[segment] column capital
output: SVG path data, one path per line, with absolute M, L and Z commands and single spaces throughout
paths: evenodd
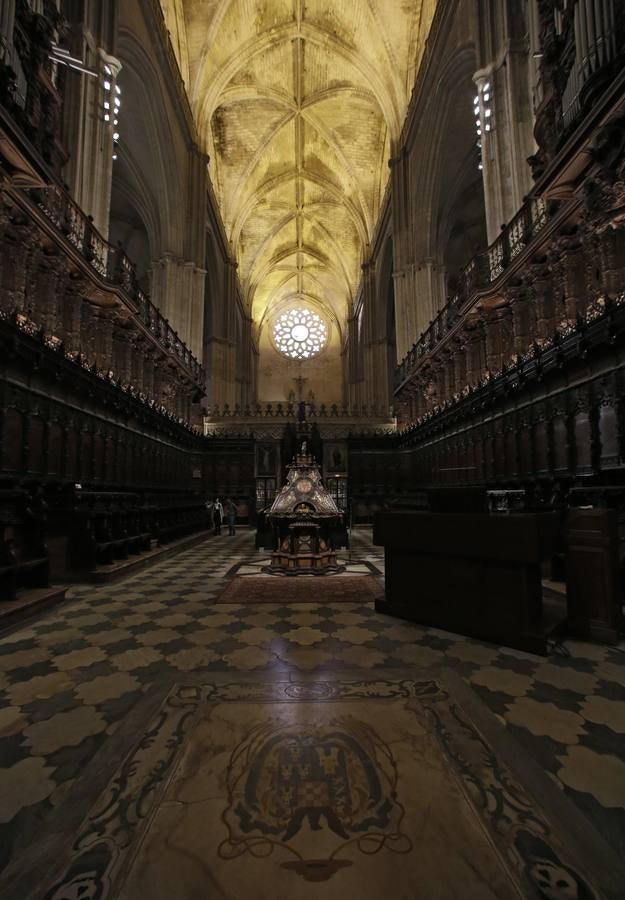
M 116 79 L 123 66 L 122 62 L 116 57 L 107 53 L 102 47 L 98 47 L 97 51 L 103 65 L 108 66 L 111 70 L 112 78 Z

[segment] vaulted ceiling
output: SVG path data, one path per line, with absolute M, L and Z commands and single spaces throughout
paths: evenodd
M 268 312 L 292 298 L 308 298 L 334 315 L 342 326 L 350 311 L 387 182 L 389 158 L 399 135 L 436 0 L 162 0 L 164 12 L 202 140 L 211 158 L 210 170 L 252 318 L 258 325 Z

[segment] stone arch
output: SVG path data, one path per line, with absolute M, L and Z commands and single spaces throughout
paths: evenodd
M 127 183 L 129 189 L 142 198 L 144 221 L 151 223 L 152 251 L 154 258 L 165 252 L 179 252 L 184 228 L 183 216 L 184 205 L 179 202 L 186 189 L 180 178 L 181 160 L 177 158 L 173 133 L 170 123 L 164 87 L 158 70 L 137 37 L 126 29 L 120 29 L 117 52 L 123 66 L 118 79 L 122 92 L 122 103 L 120 119 L 120 149 L 117 163 L 120 175 Z M 117 176 L 114 169 L 113 190 Z
M 149 273 L 156 249 L 160 244 L 160 224 L 155 212 L 155 203 L 141 171 L 136 171 L 130 160 L 117 160 L 112 183 L 109 219 L 109 240 L 114 244 L 119 243 L 135 265 L 139 286 L 145 291 L 149 291 Z
M 427 150 L 413 170 L 410 189 L 412 198 L 412 222 L 426 224 L 415 235 L 416 259 L 433 259 L 442 264 L 445 257 L 447 245 L 460 201 L 469 189 L 476 189 L 483 210 L 483 187 L 478 166 L 477 134 L 471 105 L 474 92 L 473 75 L 477 66 L 475 48 L 472 41 L 457 49 L 441 69 L 436 90 L 431 97 L 421 130 Z M 460 98 L 463 92 L 467 96 L 464 104 Z

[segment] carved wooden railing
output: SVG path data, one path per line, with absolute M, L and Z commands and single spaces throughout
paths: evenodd
M 232 407 L 227 404 L 216 406 L 208 410 L 207 419 L 214 421 L 220 420 L 279 419 L 296 420 L 300 414 L 300 403 L 296 401 L 281 402 L 249 405 L 244 407 L 236 404 Z M 388 406 L 371 404 L 351 405 L 304 402 L 306 419 L 378 419 L 392 421 L 394 412 Z
M 460 396 L 454 396 L 426 411 L 415 420 L 400 427 L 398 433 L 402 447 L 416 446 L 428 436 L 441 432 L 447 424 L 470 418 L 496 401 L 510 396 L 512 392 L 532 382 L 541 383 L 548 374 L 561 371 L 569 361 L 587 357 L 590 351 L 597 347 L 614 344 L 617 338 L 625 338 L 625 291 L 613 297 L 601 296 L 588 306 L 583 316 L 579 317 L 576 322 L 557 330 L 551 338 L 540 343 L 533 342 L 524 355 L 514 357 L 499 372 L 488 372 L 474 384 L 467 385 Z
M 435 353 L 456 325 L 459 317 L 465 314 L 472 305 L 471 300 L 477 301 L 477 291 L 489 289 L 505 277 L 506 273 L 519 255 L 531 245 L 550 220 L 550 209 L 543 199 L 534 198 L 527 201 L 490 247 L 475 256 L 461 273 L 457 290 L 419 338 L 396 369 L 395 378 L 396 390 L 411 377 L 423 356 Z
M 61 97 L 56 88 L 50 54 L 52 41 L 58 39 L 64 23 L 54 3 L 44 0 L 43 15 L 32 11 L 26 0 L 17 0 L 14 31 L 13 68 L 7 64 L 0 64 L 0 105 L 6 119 L 33 150 L 27 150 L 40 168 L 42 160 L 50 166 L 42 177 L 45 182 L 53 181 L 47 187 L 24 189 L 17 184 L 8 190 L 28 214 L 42 213 L 46 220 L 54 226 L 61 241 L 67 241 L 87 264 L 100 282 L 104 281 L 108 288 L 120 292 L 133 319 L 149 334 L 164 353 L 174 357 L 184 370 L 183 378 L 204 393 L 204 373 L 199 362 L 145 293 L 138 285 L 135 266 L 121 247 L 110 244 L 97 230 L 91 220 L 60 185 L 61 166 L 66 157 L 60 142 Z
M 111 369 L 101 369 L 82 353 L 74 354 L 67 352 L 63 341 L 47 336 L 43 328 L 23 314 L 13 312 L 0 308 L 0 323 L 5 323 L 7 327 L 13 328 L 27 339 L 36 342 L 37 347 L 52 360 L 56 359 L 65 366 L 75 367 L 75 373 L 86 372 L 93 377 L 98 379 L 98 383 L 110 390 L 119 391 L 119 396 L 148 410 L 153 414 L 158 416 L 194 435 L 198 436 L 202 434 L 201 429 L 158 402 L 141 390 L 117 377 Z
M 38 207 L 64 238 L 72 244 L 99 277 L 110 283 L 111 287 L 120 289 L 131 302 L 129 306 L 133 309 L 135 318 L 144 325 L 165 352 L 176 356 L 198 386 L 204 386 L 204 373 L 200 364 L 169 323 L 138 285 L 135 266 L 121 247 L 112 245 L 101 236 L 90 219 L 61 187 L 54 185 L 49 187 L 35 189 L 29 192 Z

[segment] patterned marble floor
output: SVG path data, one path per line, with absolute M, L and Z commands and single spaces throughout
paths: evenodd
M 530 758 L 540 765 L 621 855 L 625 845 L 625 649 L 569 641 L 548 660 L 377 615 L 371 604 L 319 604 L 243 606 L 214 605 L 233 566 L 256 566 L 259 556 L 253 549 L 253 533 L 241 530 L 235 537 L 218 536 L 117 584 L 96 587 L 80 585 L 71 589 L 68 602 L 0 639 L 0 871 L 27 853 L 33 839 L 45 833 L 48 822 L 65 812 L 64 802 L 80 788 L 83 770 L 99 759 L 106 769 L 118 733 L 132 726 L 133 709 L 154 691 L 188 677 L 214 673 L 293 679 L 348 671 L 362 674 L 371 671 L 444 666 L 460 675 L 512 734 Z M 383 570 L 383 556 L 364 528 L 354 531 L 350 563 L 370 573 L 365 561 Z

